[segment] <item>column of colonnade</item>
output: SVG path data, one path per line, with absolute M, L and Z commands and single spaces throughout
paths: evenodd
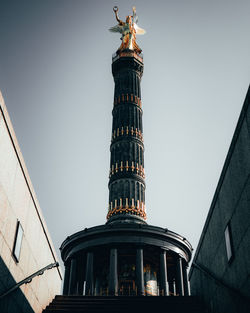
M 176 255 L 175 261 L 176 263 L 176 274 L 173 282 L 171 282 L 171 293 L 170 290 L 168 275 L 167 250 L 161 249 L 159 255 L 159 295 L 162 296 L 176 295 L 181 296 L 189 296 L 190 294 L 187 270 L 188 266 L 186 261 L 179 255 Z M 82 258 L 73 257 L 65 263 L 65 269 L 63 289 L 63 295 L 72 295 L 76 294 L 83 295 L 94 295 L 94 253 L 90 251 L 86 253 L 86 264 L 84 272 L 85 272 L 84 287 L 79 285 L 79 277 L 77 277 L 77 268 L 82 265 L 78 263 Z M 115 248 L 111 248 L 110 253 L 108 291 L 108 295 L 112 295 L 114 296 L 118 295 L 118 250 Z M 141 296 L 145 296 L 144 273 L 143 248 L 139 247 L 136 250 L 136 283 L 137 295 Z M 83 286 L 83 279 L 81 284 Z

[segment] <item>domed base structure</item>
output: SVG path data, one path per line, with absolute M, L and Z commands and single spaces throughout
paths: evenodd
M 90 295 L 94 296 L 109 295 L 126 295 L 130 296 L 143 295 L 157 296 L 158 295 L 189 295 L 189 288 L 187 276 L 187 265 L 190 260 L 192 247 L 186 239 L 179 235 L 167 229 L 144 224 L 118 223 L 113 223 L 85 229 L 74 234 L 66 239 L 62 244 L 61 249 L 62 258 L 65 265 L 65 275 L 63 293 L 65 295 Z

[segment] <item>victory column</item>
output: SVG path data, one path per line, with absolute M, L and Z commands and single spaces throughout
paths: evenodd
M 145 198 L 144 148 L 143 137 L 141 89 L 140 82 L 142 77 L 144 64 L 140 48 L 136 42 L 136 36 L 146 32 L 137 26 L 138 18 L 134 7 L 132 15 L 127 16 L 124 23 L 118 16 L 118 7 L 113 8 L 118 25 L 110 28 L 110 32 L 120 32 L 122 42 L 112 59 L 112 72 L 115 82 L 112 135 L 110 148 L 111 154 L 109 184 L 109 205 L 106 224 L 82 230 L 70 236 L 61 245 L 61 255 L 65 265 L 65 272 L 63 294 L 68 295 L 98 296 L 113 295 L 142 296 L 146 295 L 157 296 L 180 296 L 189 295 L 189 286 L 187 274 L 187 269 L 191 256 L 192 248 L 189 242 L 182 236 L 165 228 L 148 225 L 146 221 Z

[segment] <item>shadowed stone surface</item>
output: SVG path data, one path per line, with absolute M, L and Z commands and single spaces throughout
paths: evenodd
M 237 125 L 214 197 L 208 215 L 194 259 L 190 272 L 191 288 L 192 295 L 200 296 L 204 301 L 210 313 L 226 313 L 250 312 L 250 251 L 249 247 L 250 241 L 250 133 L 250 109 L 249 105 L 250 97 L 250 90 L 249 88 Z M 233 254 L 232 260 L 228 261 L 226 249 L 225 234 L 226 225 L 230 225 L 231 233 L 231 242 Z

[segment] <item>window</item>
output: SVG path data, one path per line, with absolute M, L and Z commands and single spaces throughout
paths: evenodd
M 19 262 L 21 247 L 23 235 L 23 229 L 21 225 L 20 221 L 17 221 L 17 224 L 15 238 L 13 249 L 13 255 L 16 261 Z
M 232 240 L 230 224 L 228 223 L 225 230 L 225 239 L 226 247 L 228 262 L 230 262 L 232 260 L 233 256 Z

